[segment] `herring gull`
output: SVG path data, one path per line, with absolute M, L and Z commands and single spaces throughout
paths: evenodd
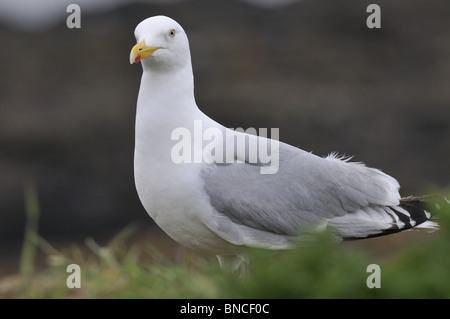
M 173 19 L 163 16 L 155 16 L 142 21 L 135 29 L 136 44 L 130 52 L 130 63 L 141 62 L 143 71 L 137 103 L 134 169 L 136 189 L 144 208 L 153 219 L 169 236 L 182 245 L 195 250 L 216 254 L 222 267 L 237 269 L 241 263 L 247 262 L 244 251 L 245 247 L 255 247 L 278 250 L 291 248 L 312 234 L 329 226 L 338 237 L 344 239 L 366 238 L 393 233 L 413 228 L 435 229 L 439 226 L 430 220 L 431 214 L 424 208 L 425 197 L 400 197 L 398 181 L 379 170 L 332 155 L 321 157 L 267 137 L 229 129 L 210 118 L 199 109 L 195 101 L 193 73 L 188 38 L 182 27 Z M 240 148 L 235 140 L 243 141 Z M 270 162 L 263 155 L 271 155 Z

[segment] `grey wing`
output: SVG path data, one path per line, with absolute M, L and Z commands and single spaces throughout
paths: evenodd
M 397 205 L 400 199 L 399 186 L 396 180 L 378 170 L 369 168 L 362 164 L 345 161 L 331 155 L 325 158 L 320 157 L 283 143 L 279 143 L 279 168 L 275 174 L 261 174 L 261 163 L 252 164 L 247 162 L 242 163 L 206 165 L 202 172 L 205 193 L 208 195 L 211 205 L 217 213 L 215 220 L 208 222 L 210 227 L 226 239 L 241 244 L 248 244 L 248 242 L 267 242 L 262 246 L 279 246 L 288 245 L 289 240 L 302 232 L 306 232 L 327 222 L 328 220 L 354 212 L 362 208 L 375 205 Z M 280 243 L 272 245 L 276 240 Z

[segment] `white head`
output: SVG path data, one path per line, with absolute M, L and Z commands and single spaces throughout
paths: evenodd
M 138 24 L 135 30 L 135 35 L 137 43 L 132 49 L 130 53 L 130 64 L 141 62 L 142 60 L 143 68 L 158 69 L 162 71 L 176 68 L 180 68 L 190 63 L 190 54 L 188 38 L 182 27 L 177 22 L 170 18 L 163 16 L 154 16 L 147 19 Z

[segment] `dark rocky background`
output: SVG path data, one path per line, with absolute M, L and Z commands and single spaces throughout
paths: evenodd
M 65 24 L 66 12 L 60 24 L 44 32 L 23 32 L 0 26 L 0 204 L 0 248 L 22 238 L 24 227 L 24 183 L 30 179 L 37 185 L 42 213 L 40 224 L 40 235 L 64 238 L 89 235 L 122 228 L 131 221 L 152 223 L 140 203 L 135 190 L 133 178 L 134 119 L 141 72 L 140 65 L 128 65 L 129 51 L 135 43 L 133 29 L 144 18 L 158 14 L 168 15 L 180 22 L 189 35 L 195 76 L 197 103 L 204 112 L 229 127 L 279 127 L 281 140 L 323 156 L 335 150 L 395 176 L 401 182 L 403 195 L 420 194 L 432 187 L 448 187 L 450 178 L 450 2 L 446 0 L 396 0 L 376 1 L 382 9 L 382 29 L 366 28 L 366 6 L 374 1 L 348 0 L 309 0 L 270 10 L 238 1 L 191 0 L 168 5 L 133 4 L 94 14 L 82 14 L 82 29 L 68 29 Z

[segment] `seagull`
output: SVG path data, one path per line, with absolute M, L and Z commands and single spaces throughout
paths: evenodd
M 155 16 L 146 19 L 137 25 L 134 33 L 137 43 L 131 50 L 130 63 L 141 63 L 143 70 L 137 102 L 135 125 L 134 177 L 137 193 L 146 211 L 161 229 L 181 245 L 197 251 L 215 254 L 222 269 L 236 270 L 249 264 L 245 252 L 248 247 L 278 250 L 293 248 L 323 229 L 331 229 L 338 239 L 360 239 L 390 234 L 413 228 L 435 230 L 439 225 L 430 219 L 432 215 L 426 209 L 427 197 L 401 197 L 397 180 L 381 171 L 339 156 L 335 153 L 321 157 L 274 139 L 227 128 L 205 115 L 198 107 L 194 95 L 194 81 L 188 37 L 179 23 L 166 16 Z M 238 147 L 235 140 L 240 140 L 243 147 Z

